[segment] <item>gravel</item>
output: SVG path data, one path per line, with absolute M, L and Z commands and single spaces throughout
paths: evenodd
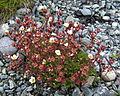
M 105 41 L 104 43 L 107 47 L 105 51 L 100 54 L 103 56 L 104 58 L 104 56 L 108 58 L 108 61 L 111 57 L 109 56 L 114 53 L 119 54 L 120 52 L 120 30 L 120 14 L 119 16 L 120 10 L 120 2 L 117 1 L 119 0 L 114 0 L 110 2 L 110 0 L 103 0 L 98 3 L 94 4 L 93 2 L 88 2 L 88 0 L 46 0 L 39 1 L 41 0 L 35 0 L 35 5 L 32 10 L 32 14 L 29 13 L 30 9 L 25 8 L 21 8 L 18 10 L 16 15 L 10 18 L 9 23 L 6 23 L 2 25 L 0 25 L 0 52 L 9 54 L 13 54 L 16 53 L 17 49 L 10 44 L 14 43 L 15 42 L 8 37 L 4 34 L 9 30 L 13 30 L 12 26 L 16 25 L 18 29 L 19 28 L 19 24 L 18 26 L 15 22 L 16 17 L 21 19 L 26 13 L 30 16 L 36 21 L 38 25 L 36 26 L 40 27 L 41 26 L 43 21 L 40 19 L 44 19 L 37 10 L 39 6 L 44 5 L 48 6 L 46 7 L 51 7 L 52 5 L 52 10 L 60 9 L 64 11 L 64 13 L 65 13 L 61 19 L 66 21 L 65 22 L 73 21 L 77 21 L 86 25 L 86 29 L 85 31 L 79 32 L 83 34 L 83 39 L 82 43 L 89 44 L 90 44 L 90 41 L 87 35 L 86 31 L 90 32 L 95 31 L 96 28 L 100 28 L 102 32 L 97 36 L 99 39 Z M 5 94 L 5 96 L 31 96 L 31 91 L 34 91 L 34 86 L 30 85 L 27 79 L 23 79 L 25 75 L 12 71 L 7 71 L 7 67 L 9 67 L 9 63 L 3 63 L 0 59 L 0 81 L 1 79 L 0 86 L 0 92 Z M 89 87 L 81 89 L 77 86 L 72 92 L 72 96 L 79 96 L 84 92 L 86 96 L 116 96 L 113 94 L 117 94 L 120 93 L 120 73 L 120 63 L 119 58 L 115 58 L 115 59 L 117 63 L 112 64 L 113 68 L 117 71 L 113 74 L 108 74 L 109 79 L 110 78 L 109 82 L 106 82 L 105 77 L 104 79 L 99 81 L 97 85 L 97 88 L 89 88 Z M 51 93 L 55 96 L 65 96 L 63 95 L 58 95 L 61 93 L 58 91 L 54 92 L 56 93 Z M 44 91 L 44 96 L 50 92 Z M 97 71 L 99 72 L 99 66 L 96 66 Z M 104 64 L 108 64 L 106 60 L 102 59 L 104 60 Z M 90 53 L 95 54 L 95 51 Z M 14 30 L 15 33 L 18 30 Z M 111 78 L 116 77 L 113 79 Z M 90 86 L 92 86 L 91 83 Z

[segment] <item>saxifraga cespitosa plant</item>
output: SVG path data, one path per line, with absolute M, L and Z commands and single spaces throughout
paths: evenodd
M 99 54 L 100 51 L 105 49 L 104 45 L 99 47 L 97 55 L 86 54 L 84 50 L 89 49 L 87 50 L 92 50 L 93 47 L 95 43 L 94 42 L 96 39 L 96 35 L 101 31 L 97 29 L 96 31 L 90 33 L 91 41 L 90 45 L 86 45 L 82 43 L 81 44 L 82 39 L 80 34 L 77 38 L 75 34 L 79 32 L 79 30 L 84 30 L 85 26 L 84 26 L 77 22 L 74 23 L 70 21 L 66 23 L 61 20 L 61 16 L 63 12 L 59 10 L 52 13 L 54 14 L 58 17 L 56 21 L 54 19 L 54 15 L 48 13 L 46 8 L 42 8 L 41 10 L 42 14 L 45 18 L 45 20 L 42 26 L 41 27 L 37 27 L 37 23 L 30 18 L 27 14 L 21 23 L 20 19 L 16 19 L 16 21 L 20 26 L 19 31 L 13 34 L 11 32 L 7 33 L 10 37 L 11 39 L 16 41 L 17 42 L 12 45 L 14 46 L 18 49 L 18 53 L 24 53 L 26 58 L 24 62 L 21 61 L 23 61 L 19 56 L 19 54 L 15 54 L 9 57 L 12 61 L 10 67 L 7 69 L 12 70 L 18 70 L 26 74 L 26 75 L 33 76 L 38 80 L 42 80 L 42 82 L 46 83 L 50 86 L 55 87 L 63 86 L 68 87 L 78 84 L 85 84 L 87 77 L 95 74 L 94 65 L 94 61 L 101 63 L 102 61 Z M 101 42 L 97 42 L 98 45 L 101 45 Z M 62 31 L 59 29 L 63 28 L 63 30 Z M 16 29 L 15 25 L 13 29 Z

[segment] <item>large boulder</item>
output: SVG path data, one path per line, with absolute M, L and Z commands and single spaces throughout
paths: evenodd
M 0 39 L 0 51 L 5 54 L 14 54 L 17 50 L 17 48 L 16 48 L 11 45 L 15 42 L 8 37 L 4 37 Z

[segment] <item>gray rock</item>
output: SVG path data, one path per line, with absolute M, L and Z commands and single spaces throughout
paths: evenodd
M 101 7 L 104 7 L 106 5 L 106 1 L 104 0 L 102 1 L 101 2 Z
M 111 86 L 112 82 L 105 82 L 105 83 L 107 87 Z
M 119 23 L 117 22 L 113 22 L 112 24 L 112 28 L 116 28 L 117 27 Z
M 120 17 L 119 16 L 118 21 L 120 21 Z
M 23 15 L 29 12 L 30 9 L 26 8 L 19 8 L 21 9 L 17 10 L 17 14 Z
M 58 2 L 58 0 L 53 0 L 54 3 Z
M 17 23 L 15 21 L 10 19 L 9 22 L 11 25 Z
M 17 74 L 15 73 L 11 73 L 10 76 L 15 76 Z
M 1 62 L 3 61 L 0 61 L 0 66 L 1 66 L 5 65 Z
M 111 96 L 111 94 L 107 87 L 103 86 L 96 88 L 94 92 L 94 94 L 97 93 L 98 95 L 99 96 Z
M 25 90 L 29 92 L 33 90 L 32 86 L 30 86 L 26 88 L 27 89 Z
M 21 95 L 22 96 L 29 96 L 27 91 L 25 90 L 24 90 Z
M 74 22 L 74 17 L 72 16 L 68 16 L 65 21 L 65 22 L 69 22 L 70 21 Z
M 7 79 L 8 77 L 8 75 L 0 75 L 0 78 L 3 79 Z
M 9 83 L 10 89 L 14 88 L 16 86 L 14 82 L 11 80 L 9 80 Z
M 86 3 L 88 1 L 86 0 L 81 0 L 82 3 Z
M 116 73 L 120 75 L 120 69 L 118 69 L 117 68 Z
M 93 6 L 92 4 L 92 8 L 95 8 L 93 9 L 98 8 L 99 8 L 99 5 L 98 4 L 94 4 Z
M 100 10 L 100 15 L 104 18 L 102 19 L 110 18 L 108 17 L 103 17 L 106 13 L 103 9 L 101 12 Z
M 0 82 L 0 86 L 1 86 L 5 83 L 2 82 Z
M 49 93 L 45 91 L 44 91 L 42 95 L 45 96 L 47 96 Z
M 112 86 L 114 90 L 118 92 L 120 95 L 120 84 L 113 84 Z
M 6 74 L 6 68 L 4 68 L 3 70 L 2 68 L 2 73 L 5 74 Z
M 5 92 L 10 93 L 14 93 L 14 91 L 12 90 L 5 90 Z
M 22 85 L 21 88 L 22 90 L 26 88 L 26 85 Z
M 81 13 L 86 16 L 92 15 L 92 13 L 90 9 L 83 8 L 82 10 L 81 8 Z
M 116 35 L 120 35 L 120 30 L 115 30 L 114 33 Z
M 108 40 L 109 39 L 107 35 L 105 36 L 106 35 L 102 36 L 104 35 L 99 35 L 99 37 L 103 40 Z
M 115 82 L 115 84 L 120 84 L 120 78 L 119 76 Z
M 60 95 L 59 91 L 56 91 L 54 95 L 55 96 L 63 96 L 65 95 Z
M 92 85 L 95 78 L 95 76 L 89 76 L 87 80 L 87 83 L 83 86 L 88 87 Z
M 85 96 L 93 96 L 93 90 L 89 88 L 85 87 L 83 87 L 82 90 L 84 92 Z
M 42 26 L 42 23 L 41 22 L 37 22 L 37 26 L 38 28 Z
M 18 83 L 19 85 L 23 84 L 23 81 L 21 81 Z
M 79 88 L 77 87 L 76 87 L 73 92 L 72 95 L 73 96 L 80 96 L 81 92 Z
M 109 16 L 103 16 L 102 19 L 107 21 L 111 19 L 110 18 Z
M 20 78 L 20 76 L 18 74 L 16 77 L 16 80 L 19 80 Z
M 9 65 L 9 63 L 7 63 L 6 62 L 5 67 L 8 67 Z
M 3 87 L 0 87 L 0 92 L 4 93 L 2 92 L 4 91 Z
M 20 92 L 21 90 L 21 88 L 19 86 L 16 90 L 16 92 Z
M 8 23 L 7 23 L 0 25 L 0 39 L 6 32 L 10 31 L 8 30 L 9 28 Z
M 12 46 L 12 42 L 13 44 L 14 42 L 12 39 L 11 41 L 9 37 L 4 37 L 0 39 L 0 51 L 5 54 L 12 54 L 16 52 L 18 50 L 16 48 Z
M 8 84 L 4 84 L 3 87 L 5 89 L 9 89 L 9 88 Z
M 83 40 L 81 42 L 87 45 L 89 45 L 91 41 L 91 40 L 85 37 L 81 39 Z

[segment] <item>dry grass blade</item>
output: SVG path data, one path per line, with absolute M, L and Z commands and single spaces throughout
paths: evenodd
M 15 14 L 17 9 L 22 7 L 31 8 L 34 3 L 33 0 L 0 0 L 0 24 L 6 22 L 11 16 Z

